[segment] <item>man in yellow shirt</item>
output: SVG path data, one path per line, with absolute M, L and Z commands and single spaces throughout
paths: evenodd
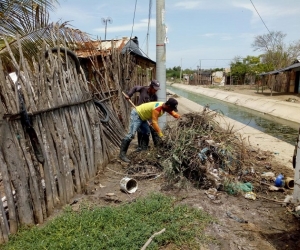
M 180 116 L 177 112 L 177 107 L 178 103 L 176 99 L 170 98 L 165 102 L 150 102 L 142 104 L 138 106 L 134 109 L 131 112 L 129 130 L 129 132 L 122 141 L 120 149 L 120 153 L 119 157 L 122 161 L 127 162 L 131 162 L 126 156 L 127 151 L 129 147 L 131 141 L 134 137 L 139 128 L 144 133 L 149 134 L 150 130 L 148 120 L 152 120 L 152 126 L 159 136 L 163 138 L 163 134 L 158 124 L 158 118 L 166 112 L 173 116 L 175 118 L 180 118 Z
M 139 92 L 139 98 L 137 103 L 137 107 L 138 106 L 144 103 L 151 102 L 157 102 L 158 98 L 156 92 L 161 89 L 160 88 L 160 84 L 156 79 L 152 80 L 149 86 L 136 86 L 131 89 L 127 94 L 127 95 L 126 99 L 130 99 L 135 93 Z M 138 130 L 137 132 L 138 146 L 137 151 L 146 150 L 148 149 L 149 141 L 150 134 L 143 134 L 142 131 Z M 156 132 L 150 127 L 150 131 L 153 139 L 154 146 L 156 146 L 158 142 L 158 137 Z

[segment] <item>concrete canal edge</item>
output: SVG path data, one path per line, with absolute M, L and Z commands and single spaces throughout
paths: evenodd
M 233 132 L 240 134 L 242 138 L 257 150 L 267 150 L 273 153 L 276 159 L 287 167 L 292 169 L 292 158 L 294 151 L 294 146 L 262 132 L 225 116 L 220 116 L 216 119 L 223 128 L 233 127 Z M 191 112 L 201 112 L 204 107 L 198 104 L 183 97 L 180 96 L 176 98 L 179 104 L 178 107 L 178 113 L 183 114 Z M 209 97 L 217 98 L 213 96 L 213 90 L 202 92 L 203 88 L 196 86 L 177 84 L 172 85 L 172 86 L 204 95 L 209 92 L 210 93 Z M 249 100 L 249 96 L 239 94 L 238 97 L 241 104 L 247 97 Z M 299 110 L 294 113 L 294 116 L 298 116 L 296 114 L 300 112 L 300 107 Z M 221 95 L 219 94 L 217 99 L 219 99 Z M 168 90 L 169 94 L 173 91 Z M 282 111 L 283 113 L 287 113 L 286 111 Z M 233 98 L 230 99 L 233 100 Z M 283 108 L 286 109 L 286 107 Z
M 237 93 L 228 92 L 216 89 L 205 88 L 200 86 L 189 85 L 181 84 L 172 84 L 173 87 L 179 88 L 193 93 L 197 93 L 203 95 L 223 101 L 254 110 L 259 112 L 290 121 L 294 122 L 300 125 L 300 116 L 297 114 L 300 114 L 300 104 L 291 102 L 283 101 L 261 97 L 253 96 Z

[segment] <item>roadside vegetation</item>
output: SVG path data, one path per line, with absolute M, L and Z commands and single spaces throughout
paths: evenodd
M 11 237 L 8 243 L 0 248 L 4 250 L 12 249 L 16 250 L 21 249 L 86 249 L 141 249 L 150 237 L 155 233 L 160 231 L 165 228 L 165 231 L 153 239 L 146 249 L 162 249 L 163 246 L 171 245 L 173 249 L 199 249 L 201 244 L 213 240 L 206 237 L 203 232 L 206 226 L 213 222 L 212 218 L 202 210 L 189 207 L 185 205 L 177 205 L 177 200 L 173 198 L 158 194 L 153 193 L 147 197 L 139 199 L 132 203 L 111 207 L 100 207 L 84 204 L 79 211 L 73 211 L 71 206 L 66 207 L 63 214 L 57 217 L 43 227 L 36 226 L 28 230 L 22 230 Z

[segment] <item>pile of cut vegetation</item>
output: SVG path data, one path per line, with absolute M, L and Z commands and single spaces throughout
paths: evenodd
M 273 153 L 253 148 L 245 138 L 238 134 L 233 132 L 233 127 L 223 128 L 219 125 L 215 118 L 219 113 L 206 109 L 200 113 L 190 113 L 183 115 L 180 119 L 168 124 L 164 131 L 164 138 L 159 147 L 153 148 L 152 150 L 137 154 L 137 153 L 131 155 L 134 163 L 130 167 L 130 173 L 138 172 L 142 166 L 143 172 L 147 165 L 157 166 L 157 171 L 163 171 L 166 179 L 169 186 L 182 184 L 182 188 L 187 181 L 197 187 L 205 189 L 214 188 L 227 191 L 234 194 L 239 192 L 231 187 L 237 183 L 244 183 L 251 182 L 251 192 L 255 188 L 254 183 L 260 189 L 266 188 L 273 183 L 273 179 L 262 177 L 262 173 L 273 170 L 275 174 L 279 174 L 276 169 L 279 164 L 275 162 Z M 152 167 L 151 177 L 156 174 Z M 265 186 L 261 185 L 261 181 L 265 183 Z
M 165 138 L 159 151 L 162 155 L 163 165 L 166 171 L 168 179 L 171 183 L 183 176 L 197 185 L 203 188 L 214 187 L 219 188 L 222 183 L 221 180 L 224 176 L 236 176 L 241 175 L 242 171 L 249 170 L 251 166 L 251 149 L 247 148 L 246 142 L 234 134 L 231 129 L 225 130 L 216 122 L 215 117 L 217 113 L 207 110 L 201 113 L 190 113 L 185 115 L 177 122 L 168 126 L 164 132 Z

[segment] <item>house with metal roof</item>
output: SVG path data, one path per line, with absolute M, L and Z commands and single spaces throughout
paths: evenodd
M 130 61 L 124 61 L 123 64 L 129 63 L 134 64 L 139 68 L 138 74 L 135 78 L 140 78 L 141 82 L 147 82 L 154 78 L 155 78 L 156 62 L 152 61 L 145 53 L 143 53 L 139 46 L 138 38 L 136 37 L 131 38 L 127 37 L 120 38 L 122 39 L 106 40 L 89 41 L 79 44 L 77 44 L 75 52 L 80 61 L 81 67 L 84 69 L 87 79 L 90 80 L 93 78 L 93 71 L 97 68 L 98 70 L 102 70 L 106 68 L 105 60 L 108 56 L 113 64 L 115 60 L 125 60 L 126 56 L 130 55 Z M 131 79 L 134 77 L 126 76 L 126 80 Z M 138 84 L 139 80 L 135 83 Z M 150 79 L 143 79 L 148 78 Z
M 291 65 L 287 67 L 281 69 L 268 72 L 260 74 L 261 79 L 260 79 L 262 86 L 266 85 L 267 86 L 271 89 L 278 92 L 287 93 L 294 93 L 299 94 L 300 92 L 300 63 L 297 59 L 297 61 Z

